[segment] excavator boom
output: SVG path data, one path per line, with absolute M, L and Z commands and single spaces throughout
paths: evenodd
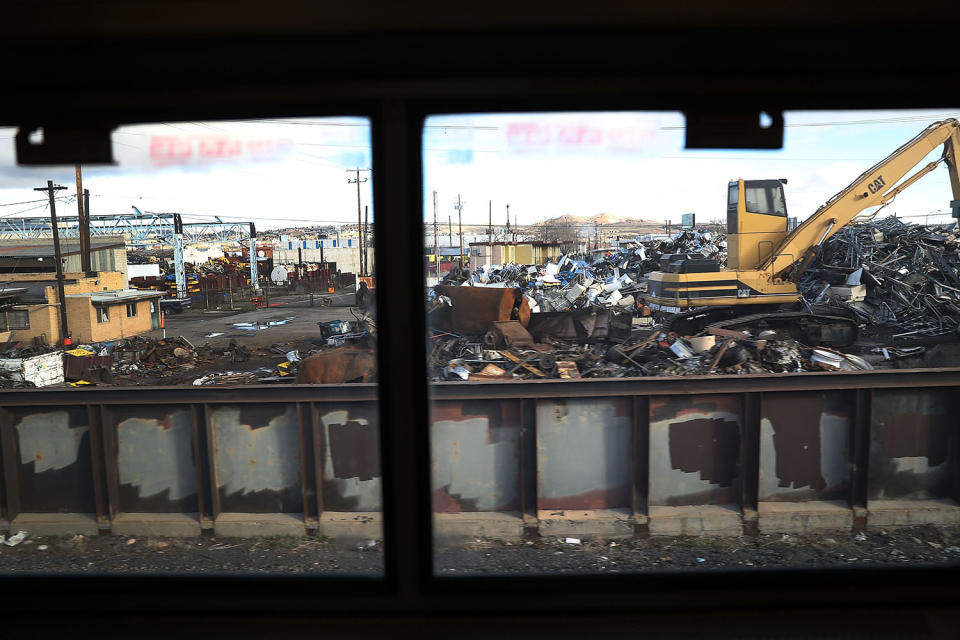
M 960 123 L 953 118 L 932 124 L 886 158 L 863 173 L 846 188 L 835 195 L 786 237 L 783 241 L 758 268 L 774 281 L 787 277 L 795 283 L 816 256 L 823 245 L 829 238 L 847 225 L 872 219 L 880 209 L 864 216 L 864 211 L 873 207 L 883 207 L 890 203 L 897 195 L 943 162 L 948 166 L 953 194 L 952 208 L 956 217 L 960 199 L 960 178 L 955 160 L 960 150 Z M 932 151 L 941 145 L 945 148 L 940 160 L 929 164 L 907 179 L 902 178 Z
M 649 273 L 646 301 L 667 311 L 677 312 L 701 307 L 775 305 L 795 302 L 801 297 L 796 285 L 801 275 L 814 261 L 827 240 L 847 225 L 870 220 L 900 193 L 943 163 L 948 169 L 953 195 L 950 205 L 955 219 L 960 217 L 960 124 L 956 119 L 946 119 L 932 124 L 887 157 L 863 173 L 847 187 L 835 195 L 795 229 L 787 234 L 787 212 L 783 189 L 786 180 L 737 180 L 730 182 L 728 190 L 728 256 L 726 269 L 677 256 L 663 256 L 660 271 Z M 905 176 L 941 144 L 944 151 L 939 159 L 924 166 L 913 175 Z

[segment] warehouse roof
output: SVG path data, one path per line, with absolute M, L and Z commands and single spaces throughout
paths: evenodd
M 141 290 L 131 289 L 74 294 L 67 294 L 67 298 L 74 297 L 89 297 L 93 304 L 103 306 L 113 304 L 117 304 L 146 299 L 162 297 L 165 293 L 158 291 Z

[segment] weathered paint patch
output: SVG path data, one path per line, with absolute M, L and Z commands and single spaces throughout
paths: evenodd
M 877 390 L 873 396 L 868 491 L 868 499 L 906 499 L 915 500 L 947 497 L 951 495 L 952 464 L 958 444 L 956 402 L 951 392 L 944 390 Z
M 382 488 L 379 452 L 379 428 L 376 403 L 350 403 L 347 410 L 325 406 L 320 407 L 318 412 L 324 440 L 323 482 L 324 509 L 332 511 L 377 511 L 381 509 Z
M 211 412 L 217 484 L 223 511 L 248 512 L 302 512 L 302 504 L 299 429 L 295 404 L 262 405 L 255 408 L 228 405 L 219 407 Z M 242 418 L 250 418 L 255 423 L 245 422 Z
M 848 447 L 852 417 L 850 413 L 851 399 L 845 392 L 797 392 L 788 394 L 764 393 L 761 424 L 759 493 L 760 501 L 789 501 L 828 500 L 843 497 L 847 487 Z
M 537 402 L 538 509 L 604 509 L 629 507 L 630 486 L 631 424 L 632 399 L 628 398 L 600 398 L 596 399 L 542 399 Z
M 741 405 L 739 396 L 677 396 L 650 399 L 649 501 L 652 506 L 673 506 L 703 504 L 734 504 L 739 502 L 739 465 Z
M 129 417 L 117 423 L 118 467 L 120 485 L 130 485 L 135 491 L 136 501 L 144 500 L 164 494 L 165 500 L 178 501 L 196 494 L 196 476 L 192 435 L 192 417 L 190 411 L 180 410 L 154 417 Z M 129 510 L 135 509 L 136 505 L 131 503 Z
M 892 458 L 926 457 L 928 466 L 935 467 L 944 463 L 948 457 L 950 426 L 943 415 L 931 415 L 914 412 L 909 412 L 891 416 L 884 424 L 883 447 L 885 456 Z
M 77 426 L 71 425 L 69 412 L 65 410 L 24 415 L 16 427 L 18 434 L 18 442 L 21 464 L 33 463 L 33 471 L 37 473 L 64 468 L 77 463 L 81 442 L 90 429 L 87 425 Z
M 90 430 L 85 407 L 65 407 L 54 411 L 44 407 L 17 408 L 13 413 L 13 423 L 17 437 L 20 463 L 18 473 L 21 512 L 27 513 L 93 513 L 95 509 L 90 442 Z
M 515 400 L 500 401 L 490 400 L 479 402 L 437 402 L 432 409 L 431 442 L 431 480 L 434 499 L 434 511 L 446 513 L 488 511 L 513 511 L 519 509 L 520 402 Z
M 737 462 L 740 445 L 739 426 L 738 421 L 724 418 L 698 418 L 679 421 L 670 424 L 668 437 L 670 458 L 673 468 L 689 473 L 697 472 L 702 480 L 723 487 L 729 486 L 737 475 Z

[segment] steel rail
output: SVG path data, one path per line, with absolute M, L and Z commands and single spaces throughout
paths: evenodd
M 960 387 L 960 367 L 943 368 L 730 375 L 719 376 L 645 377 L 607 379 L 441 382 L 430 383 L 431 401 L 447 400 L 611 397 L 669 395 L 879 389 Z M 0 406 L 70 405 L 218 404 L 229 403 L 254 404 L 296 402 L 369 402 L 377 399 L 377 383 L 318 385 L 250 385 L 227 387 L 149 387 L 45 389 L 12 390 L 0 392 Z

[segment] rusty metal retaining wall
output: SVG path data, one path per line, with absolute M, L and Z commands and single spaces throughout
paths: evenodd
M 957 408 L 960 369 L 708 378 L 435 384 L 431 425 L 433 502 L 439 530 L 454 520 L 506 535 L 575 531 L 624 535 L 652 533 L 732 533 L 960 521 L 960 432 Z M 3 464 L 0 526 L 58 532 L 139 531 L 185 535 L 214 527 L 226 535 L 319 530 L 323 533 L 377 535 L 381 489 L 375 385 L 173 389 L 98 389 L 6 392 L 0 415 L 0 460 Z M 499 529 L 481 521 L 493 516 L 503 519 Z M 400 420 L 386 428 L 410 428 Z

